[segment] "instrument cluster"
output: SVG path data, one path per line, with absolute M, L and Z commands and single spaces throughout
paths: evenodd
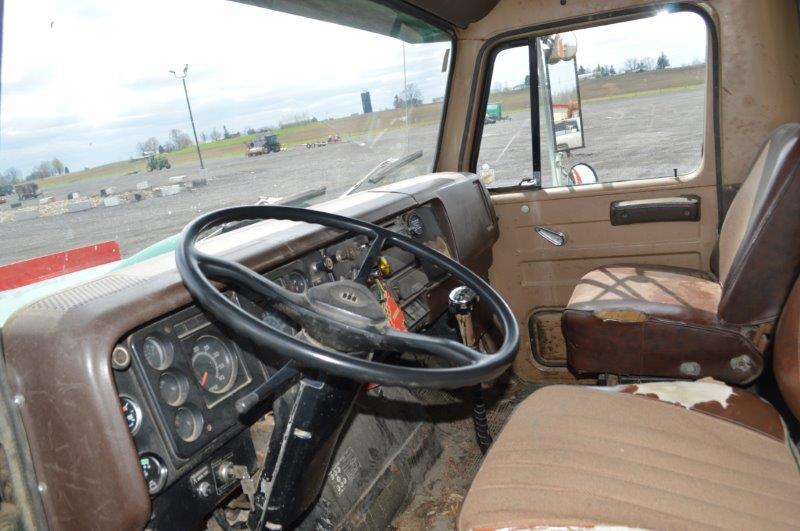
M 230 440 L 247 428 L 235 408 L 235 402 L 266 382 L 268 368 L 253 355 L 248 353 L 197 307 L 190 307 L 143 327 L 127 336 L 116 348 L 128 354 L 129 366 L 115 366 L 121 411 L 138 449 L 140 466 L 151 495 L 155 496 L 207 465 L 202 461 L 215 452 L 226 452 Z M 313 286 L 340 279 L 354 278 L 370 242 L 363 236 L 356 236 L 306 254 L 265 274 L 266 278 L 295 293 L 301 293 Z M 409 330 L 422 326 L 430 311 L 426 296 L 427 288 L 440 281 L 439 274 L 424 264 L 418 264 L 412 255 L 391 247 L 381 254 L 379 271 L 383 284 L 402 309 Z M 422 207 L 398 216 L 389 223 L 388 228 L 448 253 L 439 221 L 432 208 Z M 297 324 L 262 301 L 256 293 L 229 293 L 234 302 L 269 325 L 287 334 L 298 333 Z M 216 496 L 225 496 L 233 484 L 213 480 Z M 200 488 L 193 484 L 185 488 Z
M 122 413 L 139 450 L 140 465 L 151 495 L 156 495 L 178 478 L 181 469 L 194 465 L 192 458 L 211 445 L 217 446 L 246 427 L 240 423 L 234 401 L 265 382 L 267 374 L 264 366 L 227 337 L 219 327 L 196 308 L 189 308 L 132 333 L 116 348 L 131 354 L 129 367 L 115 367 Z

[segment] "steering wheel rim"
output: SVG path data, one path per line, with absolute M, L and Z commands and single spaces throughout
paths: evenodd
M 253 205 L 220 209 L 197 217 L 182 230 L 176 250 L 176 265 L 186 287 L 199 305 L 236 334 L 246 338 L 258 347 L 293 360 L 303 367 L 312 368 L 361 382 L 415 388 L 456 388 L 470 386 L 499 376 L 513 361 L 519 342 L 519 329 L 512 312 L 503 299 L 480 277 L 454 260 L 411 239 L 374 224 L 327 212 L 294 207 Z M 305 307 L 304 295 L 293 294 L 255 272 L 237 263 L 202 253 L 195 245 L 198 237 L 204 230 L 222 223 L 255 219 L 274 219 L 309 223 L 345 231 L 344 238 L 365 235 L 372 240 L 356 279 L 366 286 L 365 270 L 372 270 L 370 263 L 387 244 L 391 244 L 439 267 L 475 291 L 479 298 L 490 306 L 504 333 L 504 341 L 494 354 L 485 355 L 449 339 L 396 331 L 387 326 L 382 328 L 357 321 L 346 323 L 319 315 L 317 311 Z M 231 288 L 244 287 L 263 295 L 283 313 L 300 315 L 304 319 L 321 319 L 325 326 L 341 326 L 333 336 L 355 344 L 388 350 L 404 349 L 431 354 L 462 365 L 442 368 L 405 367 L 387 364 L 330 348 L 318 341 L 305 341 L 272 328 L 223 295 L 212 283 L 209 277 L 223 282 Z

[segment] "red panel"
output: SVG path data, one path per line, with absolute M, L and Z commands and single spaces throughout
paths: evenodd
M 121 259 L 119 245 L 114 240 L 72 249 L 35 258 L 11 263 L 0 266 L 0 291 L 9 290 L 44 280 L 119 260 Z

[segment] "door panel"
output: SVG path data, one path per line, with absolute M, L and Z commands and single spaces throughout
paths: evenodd
M 618 263 L 659 264 L 708 270 L 710 256 L 717 239 L 717 213 L 716 188 L 711 175 L 701 169 L 696 175 L 676 184 L 675 178 L 546 189 L 492 195 L 499 221 L 500 237 L 493 250 L 494 261 L 490 273 L 490 281 L 510 305 L 518 319 L 522 333 L 520 352 L 515 363 L 515 371 L 522 377 L 537 380 L 574 380 L 566 369 L 545 367 L 535 362 L 532 355 L 528 327 L 529 318 L 535 310 L 545 308 L 563 308 L 568 302 L 575 285 L 584 274 L 597 267 Z M 692 194 L 700 198 L 702 209 L 699 221 L 657 222 L 613 226 L 610 217 L 610 204 L 615 201 L 658 198 Z M 556 246 L 544 239 L 533 229 L 542 226 L 564 233 L 567 242 L 562 246 Z

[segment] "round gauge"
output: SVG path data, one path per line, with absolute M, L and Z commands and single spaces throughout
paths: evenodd
M 182 405 L 185 402 L 188 395 L 188 381 L 184 375 L 171 372 L 167 372 L 162 374 L 159 380 L 159 392 L 162 399 L 169 405 L 175 407 Z
M 121 409 L 128 427 L 132 434 L 136 433 L 140 427 L 142 418 L 141 411 L 137 403 L 132 399 L 122 395 L 120 398 Z
M 231 352 L 227 345 L 218 337 L 205 335 L 198 338 L 193 347 L 193 355 L 191 361 L 193 371 L 201 389 L 214 394 L 221 394 L 227 392 L 235 383 L 238 367 L 235 356 Z
M 270 308 L 268 308 L 261 313 L 261 320 L 269 326 L 285 334 L 293 335 L 298 331 L 290 319 L 281 313 Z
M 192 406 L 185 406 L 179 408 L 176 412 L 174 419 L 174 423 L 175 431 L 181 439 L 187 442 L 192 442 L 198 439 L 202 432 L 204 421 L 202 414 Z
M 163 370 L 167 368 L 172 364 L 173 358 L 173 351 L 171 343 L 166 342 L 154 336 L 149 336 L 144 339 L 142 347 L 144 358 L 151 367 L 157 370 Z
M 307 286 L 307 281 L 305 276 L 301 273 L 297 271 L 293 271 L 284 277 L 285 288 L 289 290 L 296 293 L 300 293 L 306 290 Z
M 408 216 L 406 223 L 410 235 L 417 238 L 423 236 L 425 228 L 424 223 L 421 217 L 417 213 L 413 213 Z
M 167 478 L 167 469 L 159 458 L 153 455 L 142 455 L 139 460 L 141 469 L 150 494 L 152 495 L 158 493 L 165 485 Z

